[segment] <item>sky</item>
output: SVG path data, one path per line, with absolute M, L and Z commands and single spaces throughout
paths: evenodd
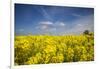
M 93 32 L 94 30 L 94 10 L 93 8 L 77 7 L 60 6 L 54 6 L 42 5 L 20 4 L 15 4 L 15 32 L 16 35 L 23 35 L 36 34 L 34 35 L 39 34 L 43 34 L 60 35 L 74 34 L 78 34 L 82 33 L 86 30 L 90 30 L 88 31 Z

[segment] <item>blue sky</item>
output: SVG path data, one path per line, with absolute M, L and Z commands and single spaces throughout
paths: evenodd
M 55 6 L 51 6 L 37 5 L 21 4 L 15 4 L 15 33 L 16 35 L 20 35 L 37 34 L 48 34 L 57 35 L 74 34 L 79 34 L 83 32 L 84 30 L 88 30 L 92 32 L 94 31 L 94 10 L 93 8 L 89 8 L 75 7 L 67 7 Z

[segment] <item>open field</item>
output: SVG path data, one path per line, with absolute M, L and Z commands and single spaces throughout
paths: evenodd
M 15 60 L 15 65 L 22 65 L 37 64 L 41 64 L 58 63 L 72 62 L 89 61 L 93 61 L 94 59 L 94 40 L 93 35 L 69 35 L 59 36 L 43 35 L 26 35 L 28 36 L 24 35 L 26 36 L 15 36 L 15 44 L 14 49 L 15 53 L 14 58 L 15 56 L 14 62 Z

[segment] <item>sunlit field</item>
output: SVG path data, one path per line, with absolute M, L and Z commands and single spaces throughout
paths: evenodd
M 78 7 L 62 6 L 44 5 L 26 4 L 18 4 L 16 3 L 14 7 L 15 7 L 14 12 L 14 61 L 14 65 L 25 65 L 44 64 L 52 64 L 64 63 L 79 62 L 83 62 L 94 61 L 94 8 L 84 7 Z
M 15 57 L 14 62 L 15 60 L 15 65 L 23 65 L 38 64 L 42 64 L 59 63 L 74 62 L 89 61 L 93 61 L 94 59 L 94 41 L 93 34 L 87 35 L 82 34 L 80 35 L 66 35 L 62 36 L 52 35 L 29 35 L 19 36 L 15 36 L 15 47 L 14 45 L 15 51 Z

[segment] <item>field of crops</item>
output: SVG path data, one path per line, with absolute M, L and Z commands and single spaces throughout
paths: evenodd
M 15 36 L 15 47 L 14 45 L 15 56 L 14 54 L 15 60 L 14 58 L 15 65 L 24 65 L 37 64 L 41 64 L 58 63 L 75 62 L 86 61 L 93 61 L 94 59 L 94 40 L 93 35 L 66 35 L 62 36 L 40 35 L 26 35 L 28 36 L 22 35 L 24 36 Z

